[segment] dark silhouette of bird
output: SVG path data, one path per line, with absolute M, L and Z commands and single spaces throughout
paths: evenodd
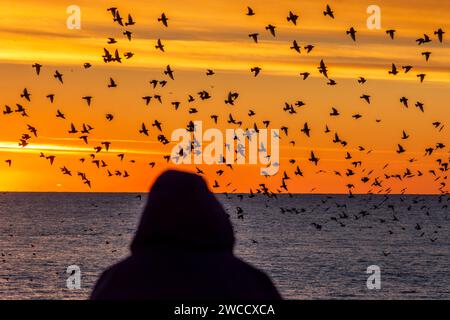
M 417 101 L 415 105 L 421 112 L 424 112 L 424 104 L 422 102 L 418 101 Z
M 225 99 L 225 104 L 235 105 L 234 104 L 235 100 L 239 97 L 239 94 L 236 92 L 231 92 L 231 90 L 228 94 L 226 101 Z
M 174 80 L 173 70 L 171 69 L 170 65 L 167 65 L 166 67 L 166 71 L 165 69 L 164 74 L 169 76 L 170 79 Z
M 328 70 L 323 60 L 322 61 L 321 59 L 320 64 L 318 68 L 319 72 L 325 76 L 327 79 L 328 77 Z
M 329 5 L 328 6 L 327 4 L 326 9 L 327 10 L 323 11 L 324 16 L 328 16 L 327 15 L 334 19 L 335 17 L 334 18 L 334 13 Z
M 427 74 L 425 74 L 421 73 L 423 74 L 419 74 L 415 75 L 420 79 L 421 84 L 424 80 L 426 75 Z
M 269 24 L 264 28 L 269 31 L 272 36 L 274 37 L 276 36 L 275 31 L 276 27 L 274 25 L 270 24 Z
M 305 122 L 303 127 L 300 131 L 304 133 L 307 137 L 310 137 L 310 133 L 311 129 L 309 127 L 307 122 Z
M 261 68 L 259 67 L 253 67 L 252 69 L 251 67 L 251 72 L 254 73 L 254 77 L 258 76 L 261 70 Z
M 387 30 L 386 29 L 386 34 L 388 34 L 392 40 L 394 39 L 394 35 L 396 31 L 397 30 L 391 29 Z
M 290 11 L 288 16 L 287 19 L 288 22 L 292 22 L 295 25 L 297 25 L 297 21 L 299 17 L 299 16 L 295 14 L 291 11 Z
M 246 15 L 248 16 L 252 16 L 256 14 L 255 13 L 254 11 L 251 7 L 247 7 L 247 11 Z
M 155 48 L 161 50 L 159 51 L 165 52 L 164 47 L 164 46 L 161 41 L 161 39 L 158 39 Z
M 253 39 L 255 43 L 258 43 L 258 38 L 259 34 L 257 33 L 252 33 L 248 35 L 249 37 Z
M 37 136 L 37 131 L 36 127 L 32 126 L 28 124 L 27 127 L 28 131 L 30 131 L 36 138 Z
M 30 99 L 31 95 L 28 91 L 27 88 L 24 88 L 23 93 L 19 96 L 26 99 L 27 101 L 31 101 Z
M 92 97 L 93 96 L 85 96 L 81 98 L 86 101 L 87 105 L 89 106 L 91 105 Z
M 350 29 L 345 32 L 347 33 L 345 34 L 350 35 L 351 39 L 354 41 L 356 41 L 356 32 L 357 32 L 352 26 Z
M 33 65 L 32 63 L 32 66 L 35 70 L 37 75 L 39 75 L 42 67 L 42 65 L 38 63 L 34 63 Z
M 308 160 L 315 164 L 317 167 L 319 160 L 320 159 L 316 157 L 313 151 L 311 151 L 310 156 L 310 158 Z
M 13 112 L 13 110 L 7 105 L 5 105 L 3 113 L 5 115 L 14 113 Z
M 166 17 L 165 13 L 162 13 L 160 18 L 158 18 L 158 22 L 162 22 L 162 24 L 166 27 L 168 27 L 168 20 L 170 20 Z
M 438 39 L 441 44 L 443 40 L 443 34 L 445 33 L 440 27 L 438 30 L 434 31 L 434 34 L 438 36 Z
M 401 153 L 405 152 L 406 151 L 402 145 L 398 144 L 398 147 L 396 152 L 400 154 Z
M 407 98 L 403 96 L 403 97 L 400 98 L 400 102 L 407 108 L 408 108 L 408 98 Z
M 404 72 L 407 73 L 414 67 L 409 65 L 407 66 L 402 66 L 402 69 L 404 69 Z
M 360 96 L 360 98 L 365 100 L 369 105 L 370 103 L 370 95 L 364 94 Z
M 306 80 L 310 74 L 311 73 L 305 72 L 299 74 L 302 76 L 303 80 Z
M 127 22 L 125 22 L 125 26 L 128 26 L 135 25 L 135 22 L 130 14 L 128 14 Z
M 298 52 L 299 54 L 300 52 L 300 47 L 297 42 L 298 41 L 294 40 L 292 46 L 289 48 L 292 49 Z
M 162 131 L 162 123 L 157 120 L 156 119 L 152 125 L 154 127 L 155 127 L 160 131 Z
M 124 34 L 130 42 L 132 37 L 132 32 L 128 30 L 127 30 L 123 32 L 123 36 Z
M 416 39 L 416 43 L 417 42 L 419 46 L 424 44 L 427 43 L 431 42 L 431 40 L 427 34 L 426 35 L 425 33 L 423 38 L 420 38 Z
M 334 107 L 332 107 L 332 112 L 328 115 L 333 116 L 339 116 L 340 114 L 338 110 Z
M 117 87 L 117 84 L 114 79 L 110 77 L 109 81 L 108 88 L 113 88 Z
M 58 109 L 57 112 L 56 116 L 57 118 L 66 119 L 64 114 Z
M 392 68 L 391 69 L 388 73 L 394 75 L 398 74 L 398 71 L 396 66 L 394 65 L 396 64 L 392 64 Z
M 146 127 L 145 123 L 142 123 L 141 126 L 141 130 L 140 128 L 139 133 L 141 133 L 147 136 L 150 135 L 147 133 L 149 133 L 148 129 Z
M 426 61 L 428 61 L 431 54 L 431 52 L 427 51 L 425 52 L 420 53 L 425 57 Z
M 55 78 L 58 80 L 62 83 L 63 83 L 63 74 L 62 74 L 57 70 L 56 70 L 54 75 L 54 79 Z
M 118 9 L 114 10 L 113 17 L 113 21 L 118 23 L 121 26 L 125 25 L 123 23 L 123 19 L 120 14 L 118 10 L 116 10 Z

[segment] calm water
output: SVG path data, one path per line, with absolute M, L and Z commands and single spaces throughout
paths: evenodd
M 269 201 L 262 197 L 241 200 L 235 196 L 228 198 L 221 194 L 220 199 L 232 218 L 237 237 L 236 254 L 269 274 L 285 298 L 307 299 L 318 298 L 413 298 L 450 299 L 450 210 L 444 205 L 450 205 L 449 197 L 427 196 L 357 196 L 351 200 L 347 196 L 301 195 L 292 197 L 284 196 Z M 129 244 L 145 201 L 137 199 L 135 194 L 0 193 L 0 299 L 83 299 L 87 297 L 100 272 L 109 265 L 127 255 Z M 66 267 L 73 264 L 80 265 L 82 274 L 82 290 L 66 290 Z M 381 267 L 381 290 L 368 290 L 366 286 L 366 268 L 372 264 Z M 236 219 L 236 206 L 243 207 L 245 219 Z M 310 223 L 319 223 L 323 229 L 318 230 Z

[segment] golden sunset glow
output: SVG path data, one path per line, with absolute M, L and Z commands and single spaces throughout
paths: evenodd
M 158 174 L 168 168 L 196 171 L 200 167 L 211 187 L 217 181 L 216 192 L 249 192 L 264 183 L 274 191 L 287 192 L 281 186 L 284 172 L 291 178 L 285 181 L 289 192 L 348 193 L 349 187 L 353 193 L 448 193 L 447 174 L 444 164 L 449 162 L 450 76 L 449 18 L 450 3 L 443 1 L 380 1 L 376 3 L 381 9 L 381 30 L 369 30 L 366 25 L 368 1 L 347 0 L 329 2 L 335 13 L 335 19 L 324 16 L 326 1 L 205 1 L 78 1 L 44 0 L 0 1 L 0 38 L 1 108 L 10 107 L 13 113 L 0 112 L 0 191 L 88 191 L 109 192 L 146 191 Z M 223 165 L 177 165 L 164 159 L 176 144 L 162 145 L 157 138 L 162 133 L 169 139 L 173 130 L 186 127 L 189 121 L 203 121 L 204 128 L 233 129 L 239 126 L 227 122 L 230 114 L 246 128 L 265 128 L 263 121 L 270 120 L 269 129 L 288 128 L 288 136 L 280 130 L 280 170 L 277 176 L 263 177 L 258 173 L 262 165 L 233 165 L 232 169 Z M 71 3 L 81 8 L 81 30 L 71 30 L 66 27 L 66 9 Z M 124 20 L 130 14 L 137 24 L 123 27 L 113 21 L 109 7 L 117 7 Z M 103 61 L 104 47 L 113 53 L 116 48 L 122 55 L 122 63 Z M 321 59 L 327 64 L 329 77 L 338 83 L 332 87 L 318 69 Z M 283 106 L 298 101 L 305 102 L 293 115 L 283 110 Z M 240 93 L 234 106 L 223 103 L 230 91 Z M 290 10 L 299 15 L 297 26 L 286 20 Z M 419 46 L 415 40 L 428 34 L 432 41 Z M 308 161 L 312 150 L 320 160 L 317 166 Z M 433 33 L 440 28 L 445 31 L 442 44 Z M 142 97 L 160 95 L 162 103 L 153 98 L 147 106 Z M 306 121 L 311 129 L 310 138 L 300 131 Z M 158 19 L 163 12 L 170 18 L 165 28 Z M 168 64 L 174 72 L 175 81 L 163 73 Z M 355 27 L 357 41 L 353 41 L 345 31 Z M 30 135 L 27 146 L 18 145 L 24 133 Z M 77 174 L 84 173 L 92 183 L 90 189 Z M 269 24 L 276 26 L 276 37 L 272 36 L 265 28 Z M 197 94 L 206 90 L 212 98 L 202 101 Z M 336 133 L 347 143 L 346 147 L 333 141 Z M 300 54 L 290 48 L 294 39 L 301 47 Z M 147 125 L 149 137 L 139 132 L 142 122 Z M 167 85 L 153 87 L 149 82 L 167 80 Z M 158 38 L 163 42 L 165 53 L 155 48 Z M 249 69 L 257 66 L 262 69 L 256 78 Z M 259 33 L 258 44 L 248 37 L 250 33 Z M 55 70 L 63 74 L 63 84 L 54 77 Z M 399 70 L 397 75 L 388 74 L 393 63 Z M 388 29 L 396 29 L 394 40 L 385 33 Z M 25 108 L 27 117 L 16 111 L 18 104 Z M 162 132 L 151 125 L 156 120 L 162 123 Z M 255 16 L 246 16 L 248 5 L 255 10 Z M 80 133 L 84 124 L 93 128 L 86 134 Z M 29 102 L 22 96 L 25 87 L 31 95 Z M 43 65 L 40 74 L 31 66 L 36 63 Z M 109 150 L 94 150 L 109 141 Z M 111 77 L 117 84 L 117 88 L 107 88 Z M 133 33 L 130 42 L 123 33 L 126 29 Z M 400 101 L 401 97 L 408 97 L 408 109 Z M 333 107 L 339 111 L 339 116 L 329 116 Z M 406 65 L 414 66 L 407 74 L 401 68 Z M 361 99 L 362 94 L 370 96 L 370 104 Z M 135 54 L 129 59 L 123 58 L 125 51 Z M 418 102 L 424 105 L 424 113 L 414 105 Z M 81 97 L 92 96 L 91 106 Z M 303 47 L 308 45 L 315 46 L 308 54 Z M 305 72 L 311 73 L 305 81 L 299 74 Z M 363 76 L 368 82 L 359 85 L 358 78 Z M 181 102 L 177 111 L 171 103 L 175 101 Z M 37 138 L 27 127 L 37 128 Z M 426 74 L 424 81 L 420 82 L 417 74 Z M 426 148 L 433 148 L 432 155 L 425 155 Z M 298 165 L 304 176 L 294 174 Z M 407 151 L 397 153 L 399 143 Z M 72 123 L 79 132 L 70 134 Z M 211 115 L 218 115 L 218 124 L 211 119 Z M 108 38 L 114 38 L 118 43 L 108 44 Z M 422 52 L 431 52 L 428 62 Z M 59 109 L 65 118 L 55 117 Z M 63 166 L 72 174 L 62 174 Z M 87 69 L 82 66 L 88 62 L 93 66 Z M 110 122 L 106 118 L 107 113 L 114 117 Z M 49 93 L 54 95 L 53 104 L 48 97 Z M 207 69 L 216 73 L 207 77 Z M 188 103 L 189 94 L 196 99 Z M 403 130 L 409 137 L 402 140 Z M 87 143 L 79 138 L 87 135 Z M 49 156 L 56 156 L 51 165 Z M 194 107 L 198 113 L 188 113 Z M 247 116 L 250 109 L 255 115 Z

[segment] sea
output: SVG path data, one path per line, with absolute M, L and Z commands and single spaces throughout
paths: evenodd
M 356 195 L 350 199 L 348 195 L 278 195 L 275 199 L 260 195 L 250 198 L 246 195 L 228 195 L 220 194 L 216 196 L 230 215 L 236 235 L 235 255 L 267 273 L 285 299 L 450 299 L 450 196 L 426 195 Z M 87 299 L 102 270 L 129 255 L 129 246 L 145 203 L 145 194 L 121 193 L 1 193 L 0 198 L 0 299 Z M 79 266 L 81 281 L 80 288 L 67 288 L 68 266 Z M 237 206 L 244 210 L 243 220 L 237 216 Z

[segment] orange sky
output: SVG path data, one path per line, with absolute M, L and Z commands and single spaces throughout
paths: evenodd
M 242 121 L 244 129 L 270 119 L 270 128 L 289 127 L 288 137 L 281 133 L 280 174 L 268 179 L 259 175 L 260 165 L 235 165 L 232 170 L 223 166 L 201 166 L 209 183 L 219 182 L 218 192 L 255 190 L 259 183 L 265 183 L 275 191 L 280 188 L 282 175 L 285 170 L 292 179 L 286 180 L 290 192 L 346 193 L 348 183 L 356 185 L 352 192 L 401 192 L 405 187 L 407 193 L 437 193 L 448 190 L 446 183 L 447 173 L 439 170 L 438 158 L 448 163 L 450 142 L 447 125 L 450 113 L 450 52 L 446 33 L 441 44 L 433 33 L 438 28 L 450 30 L 447 15 L 450 5 L 441 1 L 378 1 L 381 11 L 381 30 L 367 30 L 366 25 L 368 1 L 329 1 L 336 18 L 323 17 L 326 1 L 205 1 L 154 1 L 146 4 L 141 1 L 76 1 L 81 10 L 81 30 L 66 29 L 66 1 L 57 0 L 33 1 L 20 0 L 0 2 L 0 72 L 3 80 L 0 89 L 1 107 L 23 105 L 30 117 L 0 113 L 0 191 L 144 191 L 161 171 L 168 167 L 162 156 L 169 153 L 173 145 L 164 146 L 155 139 L 159 133 L 151 124 L 155 119 L 163 123 L 163 132 L 168 138 L 174 129 L 186 126 L 189 120 L 203 120 L 205 127 L 215 127 L 209 115 L 219 114 L 218 129 L 236 128 L 226 122 L 229 114 Z M 122 52 L 131 51 L 136 55 L 120 64 L 102 62 L 103 47 Z M 89 135 L 89 145 L 67 132 L 72 122 L 79 129 L 84 122 L 95 128 Z M 119 27 L 106 8 L 116 6 L 125 19 L 130 12 L 136 22 L 135 26 Z M 102 151 L 94 156 L 109 166 L 98 170 L 89 156 L 102 141 L 112 142 L 110 152 Z M 27 132 L 27 124 L 38 128 L 38 138 L 32 137 L 25 149 L 17 146 L 21 135 Z M 327 86 L 327 80 L 316 70 L 322 58 L 337 86 Z M 285 102 L 292 103 L 301 99 L 306 103 L 294 116 L 282 110 Z M 393 76 L 388 74 L 391 63 L 414 66 L 413 70 Z M 302 46 L 311 44 L 316 47 L 307 55 L 304 50 L 299 54 L 289 49 L 294 39 Z M 407 168 L 423 176 L 403 179 L 386 179 L 385 175 L 403 174 Z M 224 105 L 228 91 L 240 92 L 235 106 Z M 161 94 L 163 104 L 153 101 L 146 107 L 141 96 Z M 296 27 L 285 19 L 290 10 L 301 16 Z M 426 32 L 433 42 L 420 46 L 414 41 Z M 169 81 L 166 87 L 153 89 L 149 83 L 153 79 Z M 332 142 L 335 131 L 349 144 L 344 148 Z M 169 63 L 175 73 L 175 81 L 169 80 L 162 72 Z M 93 184 L 91 189 L 83 184 L 77 172 L 85 172 Z M 424 149 L 439 143 L 446 146 L 424 157 Z M 317 168 L 308 161 L 311 149 L 321 159 Z M 138 133 L 142 121 L 150 128 L 150 138 Z M 299 131 L 306 121 L 312 129 L 310 139 Z M 169 27 L 165 28 L 157 19 L 164 11 L 169 18 Z M 112 173 L 127 170 L 129 177 L 107 177 L 108 168 Z M 352 26 L 357 30 L 357 41 L 353 42 L 345 32 Z M 277 37 L 272 37 L 264 28 L 270 23 L 276 26 Z M 202 102 L 196 94 L 204 89 L 213 97 Z M 38 155 L 42 153 L 57 156 L 53 165 Z M 64 84 L 60 84 L 53 76 L 55 69 L 64 74 Z M 19 96 L 25 87 L 31 94 L 31 103 Z M 249 70 L 257 65 L 263 69 L 256 79 Z M 44 66 L 38 77 L 31 65 L 37 62 Z M 395 39 L 391 40 L 384 32 L 388 29 L 397 29 Z M 159 37 L 167 52 L 160 52 L 154 47 Z M 256 32 L 261 34 L 257 45 L 247 35 Z M 399 101 L 403 95 L 409 99 L 409 109 L 404 108 Z M 425 114 L 414 107 L 416 100 L 425 104 Z M 245 16 L 247 4 L 255 10 L 256 16 Z M 118 88 L 106 88 L 110 77 L 116 80 Z M 134 32 L 130 43 L 122 33 L 125 29 Z M 340 117 L 330 117 L 331 106 L 339 109 Z M 370 106 L 358 97 L 369 94 L 372 100 Z M 61 174 L 63 165 L 71 170 L 73 177 Z M 425 51 L 433 52 L 428 63 L 420 53 Z M 293 175 L 297 164 L 304 173 L 303 177 Z M 181 101 L 180 110 L 174 111 L 171 101 Z M 66 120 L 55 118 L 58 108 L 65 114 Z M 94 96 L 89 108 L 81 97 Z M 440 131 L 431 124 L 439 120 L 445 127 Z M 419 72 L 428 74 L 422 84 L 416 76 Z M 299 72 L 310 72 L 311 76 L 303 82 Z M 399 142 L 407 151 L 399 155 L 396 151 Z M 357 83 L 358 76 L 364 76 L 368 81 L 363 85 Z M 107 37 L 114 37 L 119 43 L 107 45 Z M 205 76 L 206 69 L 214 69 L 215 76 Z M 197 97 L 195 102 L 187 103 L 189 93 Z M 354 168 L 351 161 L 362 161 L 362 167 Z M 344 173 L 351 168 L 356 174 L 348 178 Z M 371 186 L 375 178 L 382 183 L 382 187 Z M 104 118 L 107 113 L 115 115 L 110 123 Z M 403 129 L 410 135 L 408 140 L 401 139 Z M 180 169 L 191 170 L 195 167 L 171 165 Z M 358 121 L 351 118 L 356 112 L 363 116 Z M 246 116 L 250 108 L 257 113 L 254 117 Z M 90 69 L 83 69 L 84 62 L 93 63 Z M 53 105 L 45 96 L 55 94 Z M 191 107 L 198 109 L 198 114 L 188 114 Z M 360 180 L 365 175 L 371 179 L 366 184 Z M 346 152 L 350 152 L 354 159 L 345 160 Z M 214 172 L 219 169 L 226 171 L 221 177 Z M 116 155 L 120 153 L 126 153 L 123 162 Z M 152 169 L 147 163 L 155 161 L 157 165 Z M 326 124 L 332 133 L 323 133 Z M 4 160 L 13 160 L 10 168 Z M 288 143 L 294 139 L 295 147 Z

